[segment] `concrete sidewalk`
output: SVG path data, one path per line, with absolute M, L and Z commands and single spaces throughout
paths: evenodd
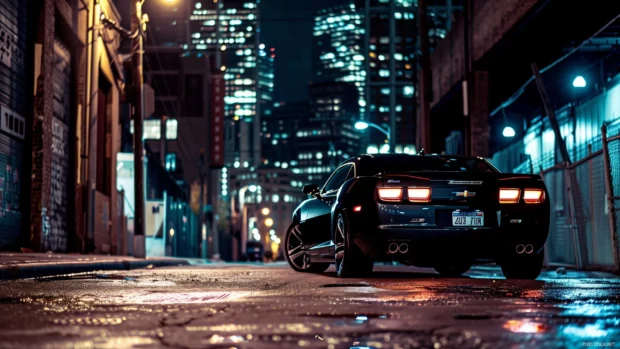
M 80 273 L 108 270 L 125 270 L 155 267 L 189 265 L 188 260 L 176 258 L 156 257 L 143 259 L 139 259 L 128 256 L 89 255 L 69 254 L 40 253 L 0 253 L 0 280 L 5 280 L 51 276 L 67 274 Z

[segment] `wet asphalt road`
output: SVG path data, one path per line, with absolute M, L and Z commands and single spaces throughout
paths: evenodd
M 620 347 L 620 279 L 609 274 L 568 272 L 563 275 L 554 271 L 544 272 L 537 281 L 509 281 L 502 278 L 498 267 L 476 267 L 463 278 L 440 278 L 430 270 L 379 265 L 371 278 L 338 280 L 331 269 L 325 274 L 298 274 L 283 264 L 264 265 L 208 265 L 111 273 L 104 275 L 78 275 L 71 277 L 0 282 L 0 348 L 365 348 L 551 348 Z

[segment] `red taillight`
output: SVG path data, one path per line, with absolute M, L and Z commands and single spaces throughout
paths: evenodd
M 520 189 L 509 189 L 501 188 L 499 192 L 499 199 L 500 203 L 505 204 L 514 203 L 518 203 L 520 196 Z
M 360 205 L 356 206 L 354 206 L 353 209 L 354 212 L 361 212 L 362 208 L 362 206 Z
M 400 201 L 402 197 L 402 192 L 403 192 L 402 188 L 378 188 L 378 193 L 381 200 L 386 201 Z
M 408 188 L 408 197 L 409 201 L 416 202 L 428 202 L 430 201 L 431 193 L 431 189 L 429 188 Z
M 545 198 L 544 191 L 540 189 L 525 189 L 524 192 L 523 198 L 526 204 L 535 204 L 543 202 Z

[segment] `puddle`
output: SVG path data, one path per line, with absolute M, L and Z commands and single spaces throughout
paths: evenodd
M 97 274 L 92 272 L 85 273 L 80 273 L 68 274 L 53 276 L 48 276 L 33 278 L 32 280 L 39 282 L 63 281 L 72 280 L 79 280 L 96 279 Z
M 380 314 L 358 313 L 308 313 L 304 315 L 307 316 L 333 319 L 363 321 L 366 321 L 370 319 L 387 319 L 389 315 Z
M 453 317 L 457 320 L 488 320 L 497 318 L 501 318 L 503 316 L 500 314 L 492 314 L 483 313 L 479 314 L 459 314 Z
M 144 293 L 126 294 L 118 296 L 106 296 L 96 297 L 88 300 L 98 303 L 113 304 L 153 304 L 157 305 L 178 304 L 196 304 L 220 302 L 236 300 L 246 295 L 246 292 L 187 292 L 183 293 L 165 292 L 159 292 L 155 293 Z
M 334 284 L 327 284 L 319 286 L 321 288 L 338 288 L 357 287 L 372 287 L 371 285 L 367 284 L 343 284 L 338 283 Z
M 86 317 L 82 318 L 77 318 L 55 319 L 51 322 L 58 325 L 66 325 L 70 326 L 74 325 L 87 326 L 111 326 L 118 325 L 122 324 L 125 318 L 115 317 L 101 317 L 97 318 Z
M 503 326 L 503 328 L 508 330 L 514 333 L 541 333 L 549 331 L 550 327 L 549 325 L 539 322 L 532 321 L 528 320 L 508 320 Z

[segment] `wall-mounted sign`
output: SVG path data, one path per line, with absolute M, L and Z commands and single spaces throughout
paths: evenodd
M 20 139 L 24 139 L 25 135 L 25 128 L 26 130 L 25 120 L 22 116 L 14 112 L 4 105 L 0 105 L 0 129 L 3 131 Z
M 211 109 L 211 130 L 212 134 L 211 141 L 211 168 L 220 168 L 224 166 L 224 108 L 225 86 L 224 78 L 222 74 L 212 74 L 212 83 L 211 94 L 212 98 Z

